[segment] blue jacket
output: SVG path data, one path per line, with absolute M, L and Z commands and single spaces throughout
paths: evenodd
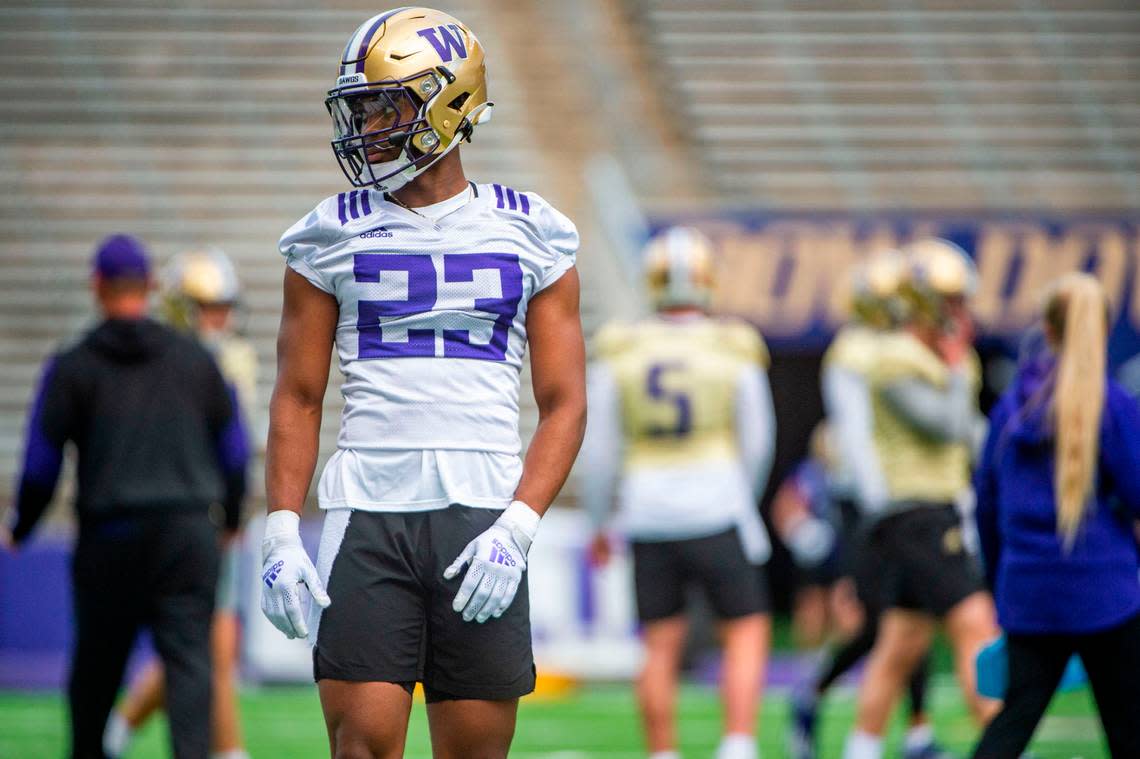
M 1013 384 L 992 410 L 989 433 L 975 480 L 977 495 L 976 519 L 988 578 L 994 590 L 1000 623 L 1007 631 L 1020 634 L 1093 632 L 1116 626 L 1140 611 L 1140 555 L 1131 522 L 1140 516 L 1140 410 L 1120 386 L 1107 379 L 1094 504 L 1090 504 L 1070 551 L 1066 551 L 1057 530 L 1054 490 L 1054 440 L 1048 412 L 1055 359 L 1049 355 L 1023 365 Z

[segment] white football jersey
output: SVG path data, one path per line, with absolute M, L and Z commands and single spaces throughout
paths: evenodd
M 508 504 L 521 471 L 518 427 L 520 372 L 526 345 L 526 316 L 528 300 L 573 267 L 579 240 L 574 224 L 540 197 L 494 184 L 471 185 L 472 200 L 436 220 L 385 200 L 383 193 L 372 190 L 349 191 L 326 199 L 285 233 L 279 246 L 290 267 L 320 289 L 335 296 L 339 305 L 336 344 L 345 402 L 336 452 L 321 477 L 321 507 L 345 506 L 376 510 L 444 507 L 451 501 L 492 507 Z M 408 482 L 408 474 L 426 482 Z

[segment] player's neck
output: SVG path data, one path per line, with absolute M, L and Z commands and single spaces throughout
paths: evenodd
M 441 159 L 402 188 L 390 194 L 407 208 L 417 208 L 431 205 L 452 198 L 465 190 L 468 183 L 461 164 L 458 148 Z

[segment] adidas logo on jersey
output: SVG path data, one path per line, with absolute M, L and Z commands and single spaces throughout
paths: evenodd
M 506 548 L 496 538 L 491 541 L 493 546 L 488 560 L 492 563 L 502 564 L 508 566 L 516 566 L 516 562 L 514 558 Z
M 385 238 L 389 238 L 393 237 L 393 233 L 384 226 L 380 226 L 375 228 L 367 230 L 358 235 L 359 238 L 364 239 Z

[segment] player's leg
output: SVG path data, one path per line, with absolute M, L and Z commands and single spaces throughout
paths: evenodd
M 329 738 L 331 759 L 399 759 L 403 756 L 411 703 L 412 683 L 370 682 L 352 682 L 325 678 L 318 681 L 318 690 Z
M 634 574 L 635 596 L 645 658 L 635 686 L 639 709 L 650 755 L 664 757 L 675 756 L 676 745 L 675 710 L 678 677 L 688 626 L 684 614 L 684 581 L 678 547 L 683 541 L 646 542 L 631 541 Z
M 987 592 L 976 592 L 956 604 L 945 616 L 945 629 L 954 653 L 956 675 L 962 692 L 975 719 L 981 725 L 988 723 L 1000 709 L 1000 702 L 983 697 L 977 692 L 975 663 L 978 652 L 999 635 L 993 601 Z
M 130 547 L 109 542 L 94 534 L 101 527 L 93 526 L 82 532 L 74 555 L 72 572 L 76 633 L 68 689 L 71 730 L 71 759 L 103 759 L 103 738 L 106 723 L 115 699 L 139 625 L 139 588 L 129 569 L 118 559 L 131 555 Z
M 424 587 L 415 573 L 415 535 L 423 527 L 424 515 L 334 509 L 326 511 L 316 565 L 332 602 L 327 609 L 314 609 L 310 619 L 310 640 L 315 639 L 313 654 L 314 672 L 330 742 L 331 756 L 335 759 L 392 759 L 403 755 L 413 685 L 420 676 L 420 655 L 426 616 Z
M 935 618 L 927 614 L 899 608 L 886 610 L 880 621 L 877 640 L 870 654 L 860 689 L 856 724 L 859 731 L 868 735 L 881 737 L 884 733 L 891 711 L 908 679 L 930 648 L 936 626 Z
M 223 547 L 211 635 L 211 648 L 213 672 L 213 691 L 211 749 L 214 759 L 249 759 L 244 751 L 240 725 L 237 695 L 240 626 L 238 616 L 240 541 L 234 537 Z
M 434 693 L 429 695 L 427 710 L 431 737 L 433 759 L 506 759 L 515 730 L 518 703 L 518 699 L 492 700 L 452 699 Z
M 975 759 L 1002 759 L 1021 756 L 1053 695 L 1073 650 L 1072 642 L 1060 636 L 1027 636 L 1009 635 L 1007 639 L 1009 682 L 1005 700 L 998 714 L 987 725 L 974 751 Z
M 155 658 L 148 662 L 131 683 L 127 694 L 109 718 L 104 738 L 104 751 L 113 759 L 124 754 L 136 731 L 142 727 L 152 714 L 163 706 L 165 698 L 164 675 L 160 658 Z
M 755 729 L 771 637 L 770 606 L 764 569 L 748 561 L 736 528 L 708 537 L 680 542 L 679 549 L 686 576 L 694 578 L 703 589 L 720 622 L 724 648 L 721 672 L 721 691 L 724 708 L 724 728 L 717 759 L 749 759 L 756 756 Z
M 735 741 L 743 746 L 746 742 L 751 748 L 750 756 L 755 756 L 755 742 L 753 737 L 758 716 L 758 705 L 762 698 L 762 690 L 768 654 L 771 643 L 771 619 L 769 614 L 752 614 L 720 623 L 723 647 L 721 694 L 724 705 L 724 741 L 719 756 L 728 757 L 725 744 Z M 746 756 L 746 749 L 741 749 L 737 754 Z
M 1079 642 L 1079 651 L 1087 672 L 1112 757 L 1140 757 L 1140 722 L 1137 718 L 1137 706 L 1140 702 L 1140 613 L 1118 627 L 1092 635 L 1082 636 Z
M 823 644 L 827 636 L 829 611 L 828 606 L 828 590 L 824 585 L 813 584 L 801 586 L 796 592 L 793 603 L 793 634 L 798 648 L 816 649 Z
M 892 545 L 899 570 L 899 596 L 907 607 L 923 610 L 942 620 L 954 654 L 956 674 L 965 700 L 978 723 L 985 724 L 996 712 L 999 706 L 995 701 L 979 697 L 976 688 L 975 659 L 978 651 L 999 635 L 992 598 L 984 589 L 981 570 L 975 558 L 966 551 L 960 517 L 953 504 L 932 504 L 914 510 L 899 520 Z
M 239 624 L 237 615 L 232 611 L 215 613 L 211 637 L 211 645 L 213 672 L 213 686 L 211 750 L 214 755 L 232 759 L 245 756 L 240 724 L 237 694 L 237 666 L 239 658 Z
M 210 713 L 212 698 L 210 639 L 219 562 L 216 528 L 205 514 L 189 514 L 182 517 L 166 519 L 155 529 L 154 548 L 155 577 L 150 624 L 156 648 L 162 660 L 165 677 L 166 708 L 174 757 L 178 759 L 207 756 L 210 743 Z
M 645 623 L 642 630 L 642 638 L 645 651 L 643 666 L 636 683 L 636 691 L 648 748 L 651 756 L 675 750 L 677 745 L 675 723 L 675 712 L 679 671 L 687 630 L 687 621 L 683 615 L 678 615 Z

